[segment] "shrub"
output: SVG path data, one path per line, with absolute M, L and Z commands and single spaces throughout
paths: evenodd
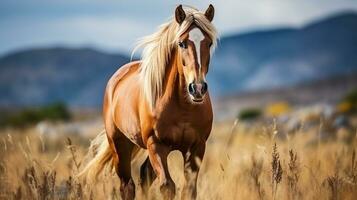
M 357 88 L 354 89 L 347 94 L 344 98 L 344 100 L 351 103 L 355 105 L 357 104 Z
M 337 106 L 337 108 L 338 112 L 343 113 L 348 113 L 352 111 L 353 110 L 353 106 L 350 102 L 342 101 L 344 102 L 340 102 Z
M 37 123 L 43 120 L 55 121 L 68 120 L 69 120 L 71 116 L 70 113 L 65 104 L 61 103 L 55 103 L 41 107 L 35 108 L 27 108 L 19 112 L 12 114 L 9 115 L 3 118 L 3 119 L 0 123 L 1 126 L 16 126 L 21 127 Z
M 357 89 L 353 89 L 353 90 L 346 94 L 346 95 L 342 100 L 337 106 L 337 110 L 342 113 L 356 113 L 357 111 Z
M 248 120 L 255 119 L 261 116 L 262 113 L 260 109 L 256 108 L 247 108 L 242 110 L 241 110 L 238 115 L 238 118 L 241 120 Z

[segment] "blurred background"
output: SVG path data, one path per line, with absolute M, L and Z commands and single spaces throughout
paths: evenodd
M 220 36 L 219 44 L 212 60 L 208 76 L 210 91 L 214 100 L 215 120 L 220 121 L 246 115 L 253 118 L 264 115 L 276 117 L 302 107 L 314 108 L 323 112 L 335 112 L 337 108 L 342 112 L 349 112 L 356 109 L 357 63 L 357 0 L 306 0 L 292 1 L 276 0 L 270 1 L 255 0 L 251 1 L 202 1 L 191 4 L 188 0 L 179 3 L 192 5 L 204 11 L 211 2 L 216 7 L 216 14 L 214 21 Z M 101 108 L 104 88 L 109 77 L 122 65 L 130 60 L 130 54 L 137 39 L 153 32 L 172 15 L 179 2 L 173 1 L 95 1 L 79 0 L 49 1 L 35 0 L 21 1 L 1 0 L 0 5 L 0 109 L 2 113 L 0 117 L 0 126 L 5 126 L 35 124 L 47 119 L 51 120 L 86 119 L 98 118 Z M 141 58 L 138 53 L 134 58 Z
M 200 173 L 204 178 L 198 181 L 198 199 L 357 199 L 357 162 L 356 158 L 357 136 L 357 0 L 257 0 L 193 1 L 85 0 L 63 0 L 59 1 L 37 0 L 0 0 L 0 199 L 119 199 L 118 178 L 112 173 L 104 173 L 97 186 L 84 183 L 76 177 L 86 159 L 85 155 L 90 142 L 103 128 L 101 113 L 102 100 L 105 86 L 111 75 L 121 66 L 130 61 L 130 55 L 137 39 L 153 32 L 173 14 L 176 6 L 181 3 L 191 5 L 204 11 L 211 2 L 217 11 L 213 22 L 219 31 L 220 39 L 212 59 L 208 76 L 208 83 L 214 109 L 214 122 Z M 184 182 L 182 156 L 175 151 L 169 158 L 170 171 L 180 191 Z M 133 167 L 134 181 L 138 180 L 138 167 Z M 140 51 L 133 58 L 140 59 Z

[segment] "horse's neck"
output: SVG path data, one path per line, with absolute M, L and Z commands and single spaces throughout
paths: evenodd
M 179 74 L 178 69 L 178 68 L 180 64 L 178 55 L 174 52 L 171 54 L 173 55 L 166 69 L 164 81 L 164 85 L 163 98 L 166 101 L 177 101 L 177 103 L 182 104 L 186 103 L 186 99 L 185 101 L 186 96 L 185 85 L 185 81 L 184 76 Z

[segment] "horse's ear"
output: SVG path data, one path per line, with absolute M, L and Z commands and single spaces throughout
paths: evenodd
M 175 11 L 175 17 L 176 21 L 180 24 L 185 20 L 186 16 L 185 12 L 182 7 L 182 5 L 181 5 L 177 6 L 177 7 Z
M 212 21 L 214 17 L 214 14 L 215 10 L 212 4 L 210 4 L 205 13 L 206 18 L 210 21 Z

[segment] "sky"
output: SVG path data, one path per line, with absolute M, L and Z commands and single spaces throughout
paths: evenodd
M 120 52 L 129 53 L 133 48 L 137 39 L 153 32 L 161 24 L 173 15 L 175 7 L 180 4 L 192 5 L 204 11 L 211 2 L 217 11 L 213 22 L 216 26 L 221 37 L 230 34 L 283 27 L 301 27 L 310 22 L 338 13 L 346 11 L 357 11 L 357 0 L 229 0 L 195 1 L 149 0 L 145 1 L 141 0 L 45 0 L 0 0 L 0 56 L 15 50 L 37 47 L 64 46 L 73 47 L 92 47 L 108 52 L 116 53 Z

